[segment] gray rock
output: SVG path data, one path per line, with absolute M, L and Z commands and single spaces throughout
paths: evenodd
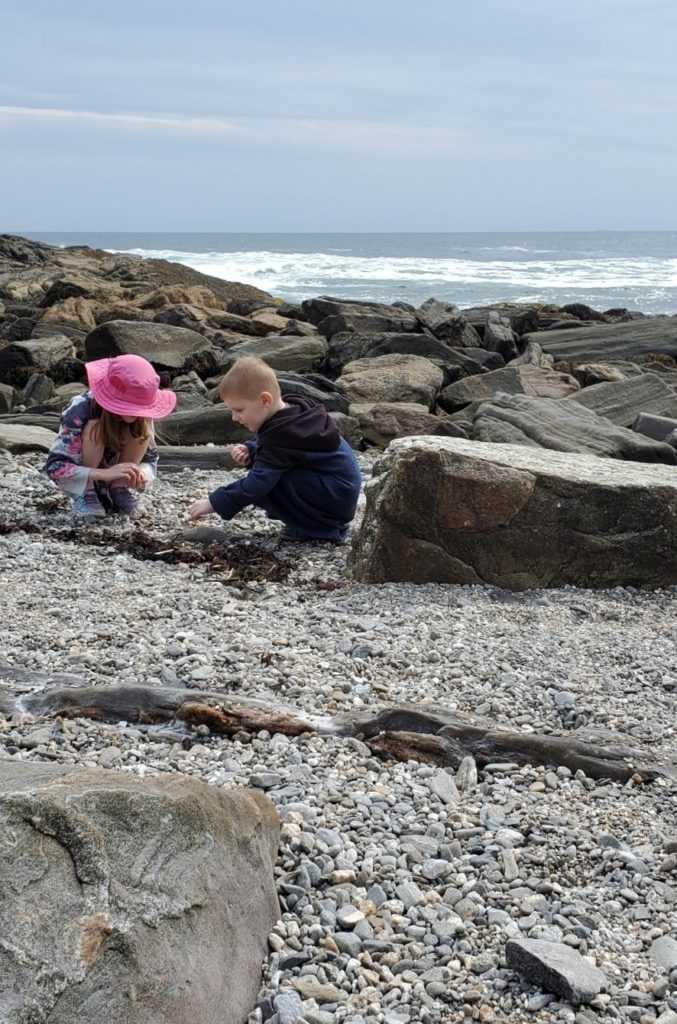
M 273 1005 L 278 1016 L 279 1024 L 298 1024 L 303 1018 L 303 1003 L 299 993 L 290 988 L 284 988 L 273 998 Z
M 601 416 L 620 426 L 630 428 L 636 420 L 639 414 L 652 414 L 662 417 L 677 417 L 677 393 L 655 374 L 647 373 L 624 380 L 596 384 L 582 389 L 570 397 L 570 401 L 575 401 Z
M 516 939 L 507 941 L 505 949 L 508 966 L 515 970 L 532 983 L 556 994 L 573 1003 L 588 1003 L 606 987 L 606 976 L 572 947 L 561 944 L 532 939 Z
M 677 548 L 674 542 L 677 507 L 677 482 L 671 467 L 651 466 L 502 445 L 490 446 L 458 439 L 410 438 L 394 441 L 376 465 L 367 493 L 366 512 L 360 528 L 354 535 L 348 561 L 356 578 L 363 582 L 491 583 L 512 590 L 569 584 L 602 587 L 622 585 L 670 585 L 677 582 Z
M 37 372 L 48 372 L 50 368 L 62 359 L 71 357 L 76 353 L 72 338 L 57 334 L 42 338 L 32 338 L 27 340 L 15 342 L 0 349 L 0 381 L 4 381 L 9 372 L 18 367 L 34 367 Z
M 610 421 L 570 399 L 541 399 L 519 395 L 496 395 L 492 399 L 479 405 L 473 415 L 472 438 L 479 441 L 506 444 L 518 444 L 564 452 L 574 452 L 644 462 L 662 462 L 675 465 L 677 457 L 670 445 L 647 438 Z
M 0 414 L 4 414 L 10 412 L 17 403 L 19 398 L 17 391 L 11 385 L 4 383 L 0 383 Z
M 159 367 L 171 369 L 185 369 L 191 357 L 211 347 L 210 341 L 199 333 L 185 328 L 149 322 L 133 322 L 121 320 L 113 320 L 100 325 L 88 333 L 85 342 L 85 356 L 88 361 L 131 353 L 142 356 Z
M 225 373 L 239 357 L 246 356 L 257 356 L 277 371 L 291 371 L 300 373 L 317 371 L 322 365 L 327 352 L 327 341 L 318 335 L 309 336 L 280 335 L 276 334 L 240 343 L 229 348 L 225 359 L 219 368 Z
M 352 931 L 343 931 L 341 932 L 336 932 L 333 937 L 339 950 L 353 957 L 357 957 L 362 949 L 362 939 Z
M 359 359 L 345 365 L 338 382 L 344 388 L 352 403 L 370 403 L 393 402 L 418 403 L 430 409 L 445 377 L 439 366 L 427 359 L 413 355 L 385 355 L 369 359 Z
M 531 340 L 539 343 L 544 351 L 553 355 L 556 361 L 585 362 L 593 359 L 616 360 L 632 360 L 649 354 L 658 353 L 677 356 L 677 318 L 661 316 L 629 323 L 612 324 L 599 324 L 589 327 L 527 333 L 522 336 L 522 344 L 528 344 Z
M 664 970 L 670 972 L 677 967 L 677 940 L 666 935 L 655 940 L 651 945 L 649 951 L 649 955 L 654 962 Z
M 24 425 L 20 422 L 14 423 L 0 422 L 0 447 L 14 453 L 33 451 L 39 451 L 48 452 L 56 437 L 55 433 L 41 426 Z
M 7 845 L 0 866 L 0 927 L 5 947 L 0 963 L 0 1020 L 13 1024 L 29 1019 L 36 1024 L 99 1023 L 104 1005 L 107 1018 L 153 1024 L 159 1020 L 177 1024 L 198 1018 L 206 1024 L 240 1024 L 256 1001 L 259 982 L 258 967 L 266 950 L 268 934 L 279 913 L 272 872 L 277 842 L 277 815 L 266 797 L 242 791 L 227 792 L 174 774 L 142 779 L 129 774 L 14 762 L 0 760 L 0 828 Z
M 415 332 L 420 330 L 419 322 L 412 308 L 405 305 L 390 305 L 374 302 L 354 300 L 350 301 L 324 296 L 303 301 L 302 308 L 309 321 L 316 326 L 327 339 L 340 332 L 368 333 L 379 332 Z
M 444 388 L 438 398 L 439 405 L 450 414 L 456 412 L 473 402 L 491 399 L 498 394 L 525 395 L 535 398 L 561 399 L 579 390 L 579 385 L 575 379 L 568 374 L 549 369 L 531 365 L 511 366 L 506 367 L 457 381 Z
M 400 899 L 404 905 L 405 909 L 416 906 L 424 902 L 424 895 L 420 888 L 412 881 L 407 881 L 398 885 L 396 890 L 398 899 Z
M 163 440 L 170 445 L 205 445 L 210 443 L 221 445 L 241 442 L 251 438 L 250 432 L 235 422 L 225 405 L 206 405 L 173 413 L 162 421 L 161 431 Z
M 473 326 L 469 324 L 465 317 L 458 307 L 453 304 L 430 298 L 423 303 L 416 311 L 416 315 L 421 324 L 426 328 L 437 338 L 448 342 L 455 347 L 482 347 L 482 342 L 479 335 Z
M 458 802 L 459 798 L 459 792 L 453 777 L 447 772 L 440 768 L 427 782 L 432 793 L 438 797 L 444 804 L 450 804 Z
M 434 858 L 430 858 L 423 861 L 420 867 L 420 871 L 424 878 L 434 882 L 448 874 L 451 869 L 451 865 L 449 861 Z

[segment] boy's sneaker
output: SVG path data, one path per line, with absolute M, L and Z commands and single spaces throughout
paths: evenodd
M 105 517 L 106 513 L 93 488 L 88 488 L 84 494 L 73 499 L 73 508 L 74 514 L 81 517 L 96 518 L 100 518 Z
M 127 487 L 111 486 L 109 489 L 110 500 L 115 512 L 127 516 L 133 516 L 138 509 L 139 503 L 139 496 Z

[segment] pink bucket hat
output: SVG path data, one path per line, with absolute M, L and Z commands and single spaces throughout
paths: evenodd
M 169 414 L 174 408 L 177 400 L 174 391 L 160 389 L 160 379 L 150 363 L 143 357 L 131 353 L 112 358 L 102 359 L 87 363 L 85 367 L 91 392 L 94 398 L 103 409 L 120 415 L 159 419 Z

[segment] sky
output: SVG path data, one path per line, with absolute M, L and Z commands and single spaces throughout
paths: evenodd
M 0 66 L 0 231 L 350 231 L 674 230 L 677 226 L 677 5 L 671 0 L 350 0 L 323 4 L 315 0 L 192 0 L 190 5 L 157 0 L 96 4 L 89 0 L 25 0 L 2 11 L 3 57 Z

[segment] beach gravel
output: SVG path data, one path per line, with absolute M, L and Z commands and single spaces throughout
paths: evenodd
M 675 859 L 677 852 L 677 796 L 670 781 L 613 783 L 559 767 L 496 762 L 481 771 L 469 757 L 457 769 L 377 759 L 359 737 L 238 733 L 231 739 L 210 734 L 210 728 L 34 718 L 19 712 L 0 722 L 0 757 L 100 767 L 145 776 L 176 772 L 222 787 L 256 785 L 276 804 L 283 825 L 275 876 L 282 913 L 271 933 L 260 998 L 249 1023 L 442 1024 L 466 1020 L 576 1024 L 670 1021 L 677 1010 Z M 116 541 L 95 548 L 56 536 L 74 525 L 65 500 L 38 472 L 39 454 L 4 457 L 0 467 L 0 570 L 2 574 L 0 671 L 17 694 L 38 690 L 58 673 L 58 684 L 182 686 L 256 698 L 318 716 L 404 703 L 478 713 L 516 731 L 620 734 L 664 763 L 677 762 L 675 665 L 677 646 L 677 590 L 542 590 L 513 594 L 488 586 L 357 584 L 347 576 L 345 546 L 280 543 L 277 526 L 251 510 L 224 527 L 233 540 L 267 548 L 292 566 L 287 581 L 232 585 L 205 566 L 136 559 L 120 544 L 136 527 L 112 518 L 97 528 Z M 584 1006 L 512 969 L 505 944 L 550 943 L 560 956 L 578 955 L 596 971 L 600 987 Z M 162 475 L 137 525 L 168 543 L 187 527 L 186 506 L 235 474 L 196 472 Z M 373 459 L 360 455 L 367 476 Z

